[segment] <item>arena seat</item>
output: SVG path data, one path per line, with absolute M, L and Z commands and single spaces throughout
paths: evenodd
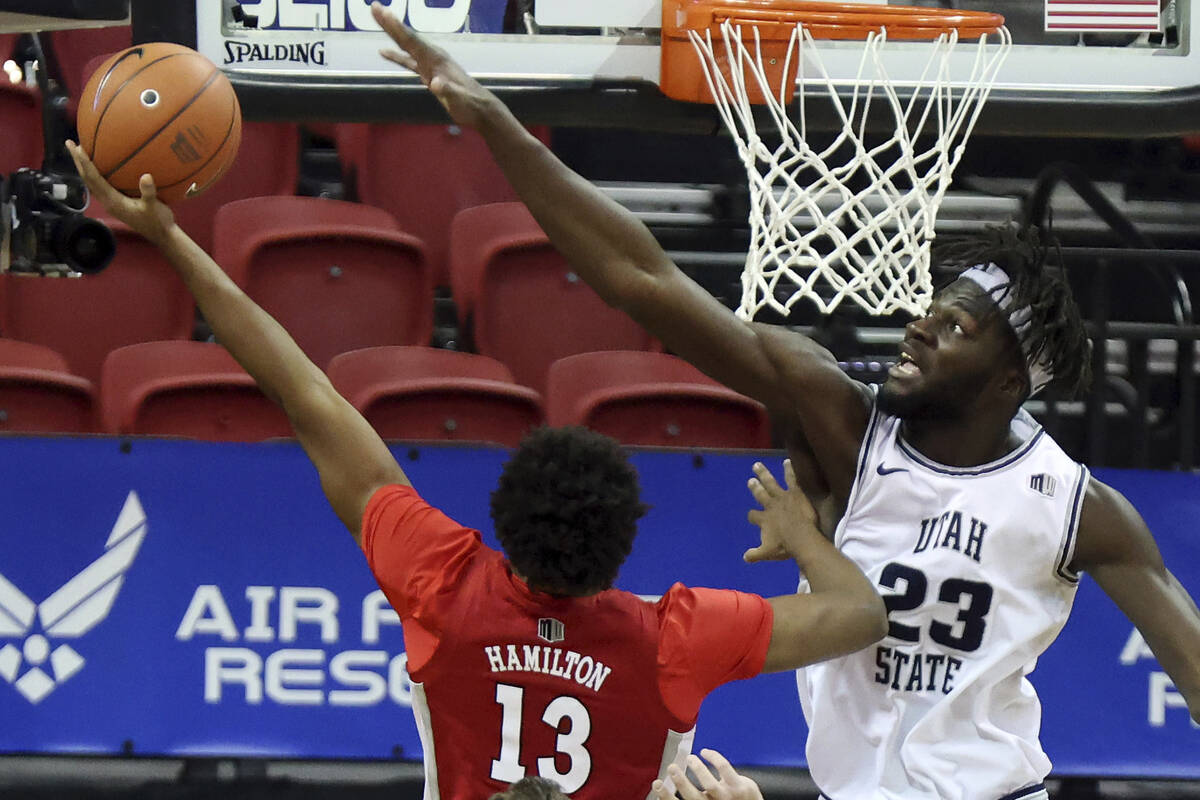
M 12 85 L 0 73 L 0 141 L 4 142 L 0 149 L 0 177 L 23 167 L 41 169 L 43 157 L 43 138 L 39 94 L 22 86 Z
M 460 323 L 471 330 L 476 350 L 506 363 L 521 383 L 543 391 L 548 365 L 564 356 L 599 350 L 657 350 L 658 343 L 627 315 L 610 307 L 572 271 L 522 203 L 498 203 L 466 209 L 457 214 L 451 224 L 451 287 L 460 312 Z
M 358 409 L 384 438 L 468 442 L 490 442 L 515 446 L 528 430 L 544 422 L 540 396 L 530 388 L 515 384 L 509 370 L 501 363 L 485 356 L 424 347 L 373 347 L 341 354 L 329 361 L 328 374 L 335 387 Z
M 56 30 L 48 35 L 65 85 L 71 97 L 77 100 L 93 70 L 106 56 L 130 47 L 132 42 L 132 26 L 125 25 L 96 28 L 83 28 Z
M 451 220 L 458 211 L 478 205 L 516 200 L 516 194 L 493 159 L 478 132 L 452 125 L 362 124 L 339 124 L 336 130 L 336 143 L 346 169 L 347 181 L 361 202 L 384 208 L 393 214 L 401 226 L 424 240 L 436 286 L 448 283 L 447 262 Z M 531 130 L 543 141 L 549 141 L 549 128 L 539 127 Z
M 0 337 L 0 433 L 87 433 L 96 431 L 95 395 L 92 382 L 69 373 L 66 360 L 62 355 L 47 347 Z
M 712 380 L 683 360 L 665 353 L 602 351 L 565 357 L 550 365 L 546 397 L 547 417 L 550 425 L 584 425 L 630 445 L 762 449 L 770 446 L 769 420 L 764 406 Z
M 105 359 L 100 386 L 102 431 L 109 434 L 175 436 L 215 441 L 255 441 L 293 435 L 285 413 L 261 393 L 254 381 L 221 346 L 214 343 L 185 341 L 143 342 L 116 349 Z
M 0 331 L 4 336 L 47 346 L 64 355 L 73 372 L 94 382 L 99 380 L 101 363 L 110 350 L 132 343 L 165 339 L 190 339 L 195 319 L 193 300 L 181 280 L 153 246 L 123 224 L 100 214 L 96 203 L 88 212 L 109 225 L 117 241 L 117 254 L 110 266 L 99 274 L 73 279 L 7 274 L 0 276 Z
M 215 227 L 214 256 L 244 290 L 285 326 L 308 355 L 323 368 L 335 354 L 374 345 L 428 344 L 433 330 L 433 291 L 420 240 L 402 231 L 387 211 L 355 203 L 306 197 L 266 197 L 235 201 L 219 209 Z

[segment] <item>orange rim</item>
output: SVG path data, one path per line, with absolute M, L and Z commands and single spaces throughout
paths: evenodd
M 786 26 L 805 25 L 815 38 L 863 38 L 886 27 L 888 38 L 907 39 L 929 39 L 955 29 L 962 38 L 974 38 L 995 33 L 1005 24 L 1004 16 L 995 13 L 909 6 L 890 6 L 852 3 L 763 0 L 718 0 L 711 4 L 700 2 L 689 3 L 689 17 L 686 27 L 692 29 L 718 26 L 725 22 L 758 26 Z

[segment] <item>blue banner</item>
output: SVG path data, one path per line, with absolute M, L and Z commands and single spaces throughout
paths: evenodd
M 365 560 L 323 499 L 314 469 L 294 442 L 234 445 L 182 441 L 11 437 L 0 439 L 0 716 L 0 751 L 378 759 L 420 757 L 399 624 L 366 569 Z M 1072 620 L 1032 675 L 1045 707 L 1043 739 L 1058 774 L 1200 777 L 1200 737 L 1178 695 L 1130 624 L 1086 578 Z M 751 501 L 745 487 L 754 455 L 646 451 L 634 456 L 651 510 L 618 585 L 639 594 L 659 595 L 675 581 L 782 595 L 795 590 L 796 568 L 785 564 L 745 565 L 739 555 L 757 539 L 744 514 Z M 722 687 L 704 703 L 697 744 L 716 747 L 741 764 L 802 765 L 805 731 L 790 672 Z M 1200 595 L 1200 475 L 1098 470 L 1098 476 L 1125 493 L 1144 514 L 1176 576 L 1194 595 Z M 396 446 L 392 450 L 423 495 L 465 524 L 489 531 L 488 497 L 507 454 L 502 449 Z

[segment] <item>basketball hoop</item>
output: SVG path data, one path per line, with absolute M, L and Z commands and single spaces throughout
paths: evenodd
M 735 140 L 749 179 L 751 244 L 742 278 L 743 294 L 738 314 L 749 320 L 766 305 L 785 315 L 800 298 L 808 297 L 826 314 L 848 298 L 875 316 L 899 310 L 922 314 L 931 299 L 930 250 L 938 208 L 997 74 L 1012 45 L 1000 14 L 932 8 L 791 0 L 663 0 L 662 90 L 671 98 L 714 104 Z M 854 79 L 834 81 L 822 58 L 818 40 L 863 40 Z M 888 70 L 882 47 L 887 40 L 922 40 L 924 66 L 903 81 Z M 830 101 L 841 127 L 831 143 L 818 152 L 807 144 L 806 106 Z M 875 99 L 889 110 L 896 129 L 883 142 L 867 143 L 867 119 Z M 960 39 L 977 40 L 955 77 L 953 56 Z M 764 105 L 770 133 L 779 143 L 763 141 L 753 108 Z M 798 125 L 787 109 L 796 98 Z M 922 136 L 935 138 L 927 147 L 916 140 Z M 904 100 L 896 87 L 912 90 Z

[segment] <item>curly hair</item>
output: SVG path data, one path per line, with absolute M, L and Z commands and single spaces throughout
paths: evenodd
M 530 776 L 521 779 L 511 784 L 508 790 L 502 793 L 493 794 L 488 800 L 570 800 L 560 789 L 558 784 L 553 781 L 542 777 Z
M 513 568 L 537 589 L 562 595 L 586 595 L 610 588 L 620 567 L 631 551 L 637 521 L 649 508 L 641 502 L 638 475 L 615 440 L 582 427 L 540 427 L 527 434 L 504 467 L 497 488 L 491 494 L 490 509 L 497 537 Z
M 1067 398 L 1082 393 L 1091 383 L 1091 344 L 1070 288 L 1060 267 L 1049 263 L 1051 252 L 1058 252 L 1057 242 L 1052 235 L 1033 226 L 1022 227 L 1009 223 L 985 227 L 983 233 L 967 237 L 948 237 L 940 241 L 933 255 L 939 266 L 956 274 L 974 265 L 993 263 L 1005 270 L 1011 282 L 1000 295 L 1011 295 L 1015 303 L 1030 308 L 1029 330 L 1024 336 L 1026 366 L 1042 360 L 1048 364 L 1054 377 L 1052 382 Z

